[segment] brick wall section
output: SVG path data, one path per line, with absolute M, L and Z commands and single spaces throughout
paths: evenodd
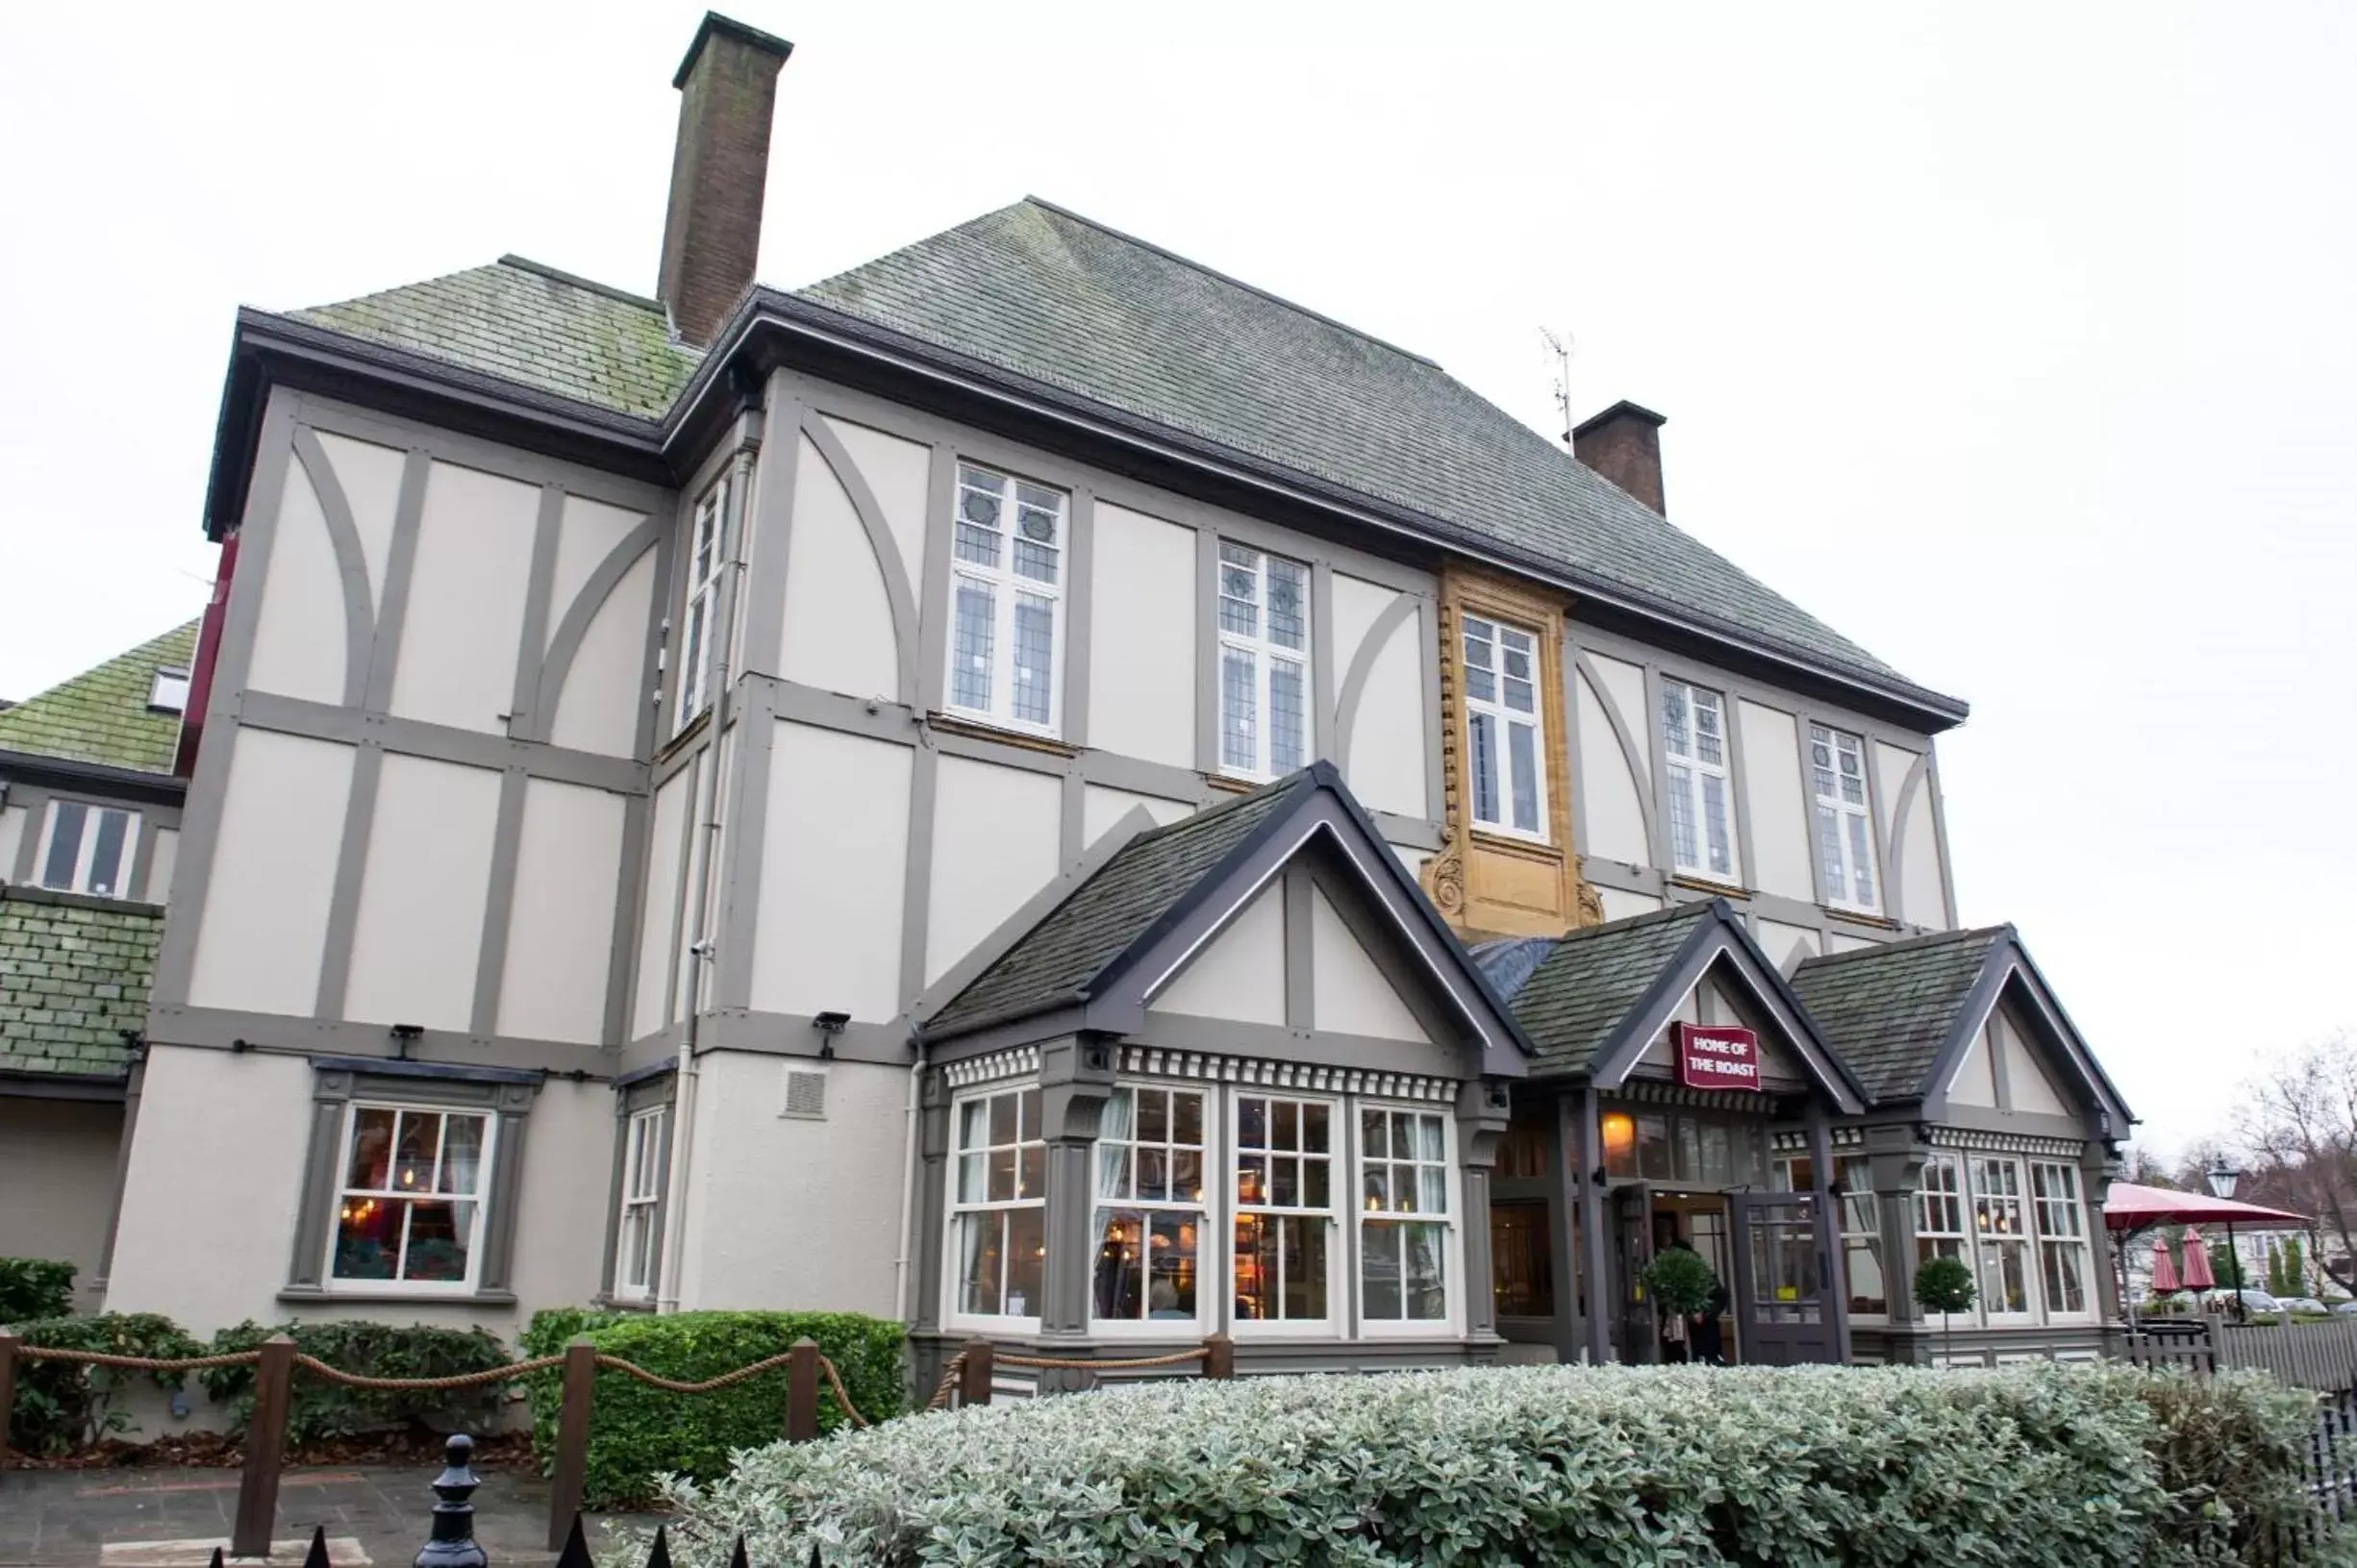
M 683 94 L 658 290 L 680 336 L 690 344 L 706 347 L 756 273 L 777 75 L 786 58 L 777 42 L 708 23 L 677 84 Z
M 143 1033 L 163 912 L 160 906 L 0 886 L 0 1072 L 122 1077 L 132 1058 L 123 1032 Z
M 1652 510 L 1666 515 L 1659 434 L 1664 417 L 1624 400 L 1583 423 L 1574 432 L 1575 458 Z

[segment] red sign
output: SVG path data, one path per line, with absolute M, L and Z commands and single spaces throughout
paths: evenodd
M 1728 1026 L 1703 1026 L 1682 1023 L 1672 1024 L 1679 1084 L 1697 1089 L 1762 1091 L 1760 1051 L 1757 1033 L 1747 1028 Z

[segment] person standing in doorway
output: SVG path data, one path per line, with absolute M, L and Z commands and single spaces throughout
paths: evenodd
M 1687 1356 L 1694 1363 L 1725 1366 L 1721 1319 L 1731 1301 L 1731 1295 L 1714 1272 L 1712 1293 L 1704 1309 L 1688 1317 Z M 1680 1236 L 1671 1243 L 1673 1247 L 1690 1252 L 1693 1250 L 1690 1241 Z

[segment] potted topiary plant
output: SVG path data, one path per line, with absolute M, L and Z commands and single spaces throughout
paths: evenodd
M 1699 1255 L 1683 1245 L 1674 1245 L 1658 1254 L 1642 1273 L 1643 1284 L 1660 1310 L 1684 1320 L 1708 1312 L 1716 1307 L 1720 1285 L 1715 1272 Z M 1693 1343 L 1692 1354 L 1698 1359 L 1710 1358 L 1700 1343 Z
M 1918 1306 L 1926 1311 L 1938 1311 L 1943 1315 L 1943 1356 L 1951 1360 L 1948 1317 L 1951 1312 L 1971 1309 L 1977 1292 L 1971 1272 L 1962 1259 L 1946 1256 L 1937 1256 L 1922 1262 L 1917 1272 L 1914 1284 L 1914 1296 Z

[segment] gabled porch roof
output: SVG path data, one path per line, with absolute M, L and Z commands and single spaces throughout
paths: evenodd
M 1028 1025 L 1042 1033 L 1088 1031 L 1123 1036 L 1142 1028 L 1147 1005 L 1289 861 L 1315 852 L 1328 874 L 1346 878 L 1366 908 L 1388 920 L 1396 952 L 1418 972 L 1391 977 L 1423 991 L 1461 1024 L 1467 1041 L 1478 1045 L 1483 1074 L 1520 1077 L 1532 1046 L 1514 1017 L 1329 763 L 1321 762 L 1169 826 L 1156 827 L 1142 809 L 1134 810 L 1096 852 L 1096 862 L 1061 892 L 1045 911 L 1026 910 L 985 943 L 976 973 L 937 1006 L 919 1008 L 919 1033 L 931 1044 Z

